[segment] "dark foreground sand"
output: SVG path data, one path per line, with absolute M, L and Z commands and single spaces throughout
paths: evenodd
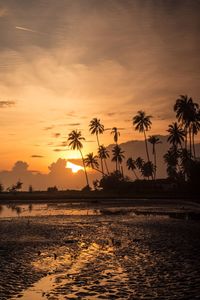
M 161 217 L 153 216 L 110 215 L 105 216 L 61 216 L 21 218 L 0 221 L 0 300 L 22 297 L 20 299 L 47 299 L 51 300 L 62 299 L 171 299 L 200 299 L 200 221 L 170 219 L 165 216 Z M 56 281 L 47 293 L 45 289 L 37 297 L 26 295 L 26 290 L 44 276 L 56 276 Z

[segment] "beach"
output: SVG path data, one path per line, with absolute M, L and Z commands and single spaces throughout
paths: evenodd
M 199 259 L 200 243 L 199 235 L 200 229 L 200 221 L 186 218 L 177 219 L 165 214 L 150 214 L 138 215 L 130 211 L 120 211 L 106 210 L 100 213 L 99 207 L 85 213 L 67 215 L 59 214 L 40 216 L 24 216 L 0 218 L 0 300 L 13 299 L 35 300 L 44 299 L 54 300 L 71 299 L 200 299 L 200 263 Z M 151 208 L 151 212 L 156 210 L 155 207 Z

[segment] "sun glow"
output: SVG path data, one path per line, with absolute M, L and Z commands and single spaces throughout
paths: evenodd
M 72 163 L 68 161 L 67 162 L 66 168 L 70 168 L 71 169 L 73 173 L 77 173 L 79 170 L 83 170 L 84 168 L 83 167 Z

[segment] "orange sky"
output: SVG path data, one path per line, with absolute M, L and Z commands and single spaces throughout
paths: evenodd
M 27 161 L 30 168 L 46 172 L 49 164 L 59 158 L 67 158 L 78 157 L 78 153 L 67 150 L 65 143 L 69 132 L 73 129 L 80 129 L 85 137 L 84 154 L 96 150 L 95 137 L 90 135 L 88 129 L 89 121 L 94 117 L 100 118 L 106 129 L 116 126 L 121 128 L 120 142 L 134 139 L 142 139 L 142 136 L 133 130 L 131 120 L 138 110 L 142 109 L 153 116 L 153 125 L 150 134 L 166 134 L 167 125 L 174 119 L 173 105 L 179 94 L 190 94 L 199 104 L 200 94 L 200 61 L 199 52 L 200 48 L 199 35 L 200 28 L 199 13 L 200 6 L 199 1 L 191 0 L 176 1 L 116 0 L 61 0 L 57 1 L 49 0 L 26 1 L 0 0 L 0 126 L 1 130 L 0 169 L 10 169 L 17 160 Z M 113 141 L 109 130 L 100 139 L 103 144 L 108 145 Z

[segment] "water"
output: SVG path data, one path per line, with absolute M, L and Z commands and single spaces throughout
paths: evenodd
M 43 300 L 48 299 L 61 300 L 75 298 L 79 295 L 85 296 L 87 300 L 97 299 L 97 293 L 92 292 L 94 284 L 91 279 L 89 272 L 84 278 L 79 278 L 80 271 L 86 269 L 88 264 L 93 264 L 98 262 L 98 257 L 102 259 L 103 258 L 107 260 L 107 268 L 100 268 L 101 280 L 98 287 L 103 289 L 108 286 L 113 282 L 113 290 L 117 291 L 119 287 L 117 283 L 124 284 L 128 288 L 128 278 L 126 273 L 122 266 L 115 261 L 114 249 L 112 245 L 108 245 L 104 247 L 94 242 L 87 247 L 86 248 L 84 243 L 80 246 L 82 248 L 77 258 L 75 259 L 70 255 L 67 247 L 62 247 L 56 251 L 62 253 L 56 260 L 51 256 L 46 253 L 42 253 L 39 259 L 33 262 L 35 269 L 42 270 L 50 270 L 50 273 L 37 282 L 31 287 L 21 293 L 20 297 L 24 300 Z M 109 292 L 107 295 L 109 299 Z M 73 289 L 69 288 L 73 286 Z
M 82 216 L 93 215 L 99 215 L 100 211 L 96 209 L 89 209 L 85 208 L 81 209 L 72 208 L 66 205 L 67 204 L 62 204 L 58 203 L 60 204 L 32 204 L 18 205 L 14 204 L 8 205 L 0 205 L 0 218 L 6 218 L 25 217 L 46 216 L 67 215 L 78 215 Z

